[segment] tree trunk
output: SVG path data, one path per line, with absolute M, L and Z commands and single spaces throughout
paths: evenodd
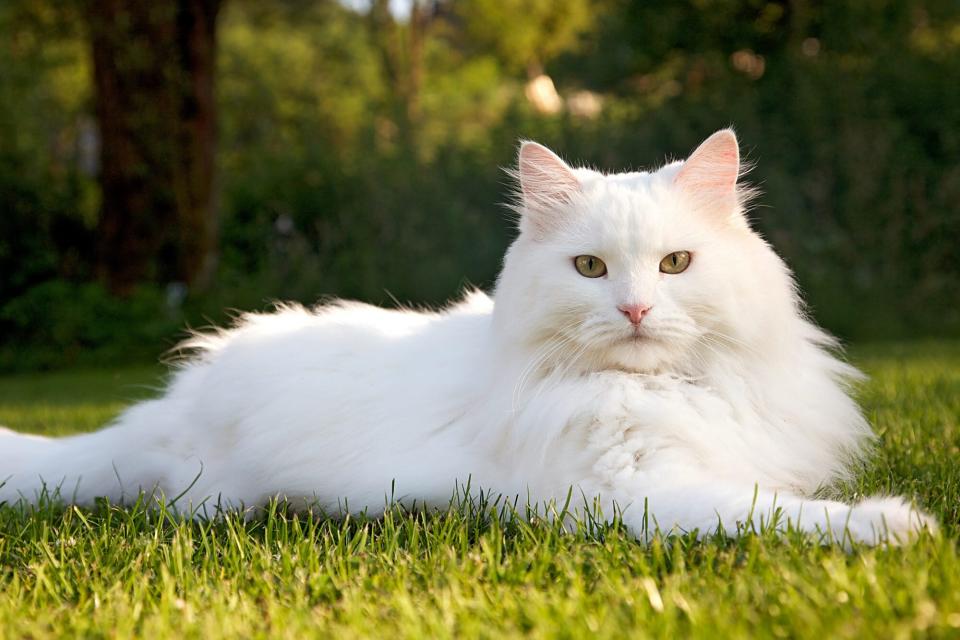
M 98 273 L 114 293 L 127 294 L 139 281 L 181 281 L 193 286 L 202 286 L 211 276 L 216 254 L 217 228 L 214 201 L 214 155 L 216 140 L 214 89 L 215 25 L 221 0 L 157 0 L 149 2 L 130 2 L 123 0 L 88 0 L 86 5 L 93 57 L 96 114 L 101 136 L 101 170 L 102 210 L 99 224 Z
M 381 58 L 391 87 L 396 121 L 404 147 L 416 148 L 417 130 L 420 124 L 421 112 L 420 101 L 425 71 L 425 55 L 424 48 L 431 22 L 436 18 L 438 11 L 436 3 L 423 0 L 411 0 L 408 18 L 406 25 L 398 24 L 391 9 L 389 0 L 372 0 L 368 16 L 374 42 L 379 46 Z

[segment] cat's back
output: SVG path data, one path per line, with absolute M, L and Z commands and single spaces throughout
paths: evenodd
M 439 311 L 393 310 L 357 302 L 338 301 L 312 309 L 296 305 L 281 305 L 274 313 L 244 315 L 232 329 L 198 335 L 183 345 L 195 355 L 171 382 L 170 394 L 190 396 L 203 389 L 203 395 L 214 395 L 241 415 L 253 404 L 287 398 L 300 403 L 305 397 L 325 404 L 364 401 L 375 395 L 404 393 L 421 398 L 426 394 L 450 393 L 476 375 L 478 363 L 488 351 L 487 341 L 493 303 L 484 293 L 472 292 L 459 302 Z
M 474 291 L 458 302 L 440 310 L 389 309 L 357 301 L 337 300 L 311 308 L 296 304 L 279 304 L 274 312 L 242 314 L 232 328 L 198 333 L 180 345 L 180 349 L 190 355 L 192 360 L 205 362 L 245 354 L 254 354 L 269 359 L 278 354 L 273 349 L 293 348 L 297 353 L 357 353 L 389 345 L 401 347 L 406 343 L 431 338 L 431 333 L 445 334 L 469 331 L 489 318 L 493 307 L 493 301 L 482 292 Z

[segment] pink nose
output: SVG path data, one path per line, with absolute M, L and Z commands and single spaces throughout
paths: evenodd
M 631 305 L 621 305 L 617 307 L 630 321 L 633 325 L 639 325 L 642 321 L 643 317 L 649 312 L 652 307 L 648 305 L 636 304 Z

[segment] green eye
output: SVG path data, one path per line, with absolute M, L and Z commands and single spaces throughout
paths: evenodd
M 659 268 L 662 273 L 669 274 L 678 274 L 686 270 L 690 263 L 690 253 L 686 251 L 677 251 L 668 255 L 661 260 Z
M 600 259 L 594 256 L 586 255 L 576 256 L 574 260 L 575 266 L 578 272 L 585 277 L 592 278 L 597 278 L 603 276 L 607 273 L 607 269 L 605 263 Z

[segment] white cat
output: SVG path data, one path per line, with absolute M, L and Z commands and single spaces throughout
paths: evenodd
M 101 432 L 53 440 L 0 430 L 0 501 L 34 500 L 45 483 L 76 503 L 89 503 L 98 495 L 128 501 L 140 491 L 180 497 L 180 504 L 197 505 L 208 499 L 233 507 L 262 505 L 274 496 L 335 511 L 346 503 L 351 511 L 381 512 L 390 496 L 408 503 L 446 507 L 459 482 L 539 504 L 569 495 L 598 496 L 606 514 L 620 507 L 626 525 L 639 536 L 653 529 L 728 533 L 772 519 L 832 538 L 877 543 L 889 534 L 902 542 L 935 522 L 898 498 L 872 498 L 853 506 L 809 497 L 818 489 L 847 476 L 870 442 L 871 431 L 846 389 L 859 373 L 830 354 L 834 341 L 805 319 L 790 272 L 745 218 L 737 139 L 729 129 L 708 138 L 690 158 L 649 173 L 605 174 L 569 166 L 543 146 L 527 141 L 519 153 L 519 236 L 509 249 L 493 300 L 478 291 L 442 311 L 387 310 L 353 302 L 337 302 L 310 310 L 291 304 L 271 314 L 247 314 L 231 329 L 195 337 L 186 344 L 196 355 L 176 371 L 164 396 L 135 405 Z

